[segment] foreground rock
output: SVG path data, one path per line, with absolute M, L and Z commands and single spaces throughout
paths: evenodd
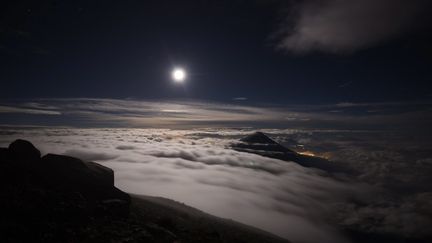
M 78 159 L 66 156 L 49 154 L 40 158 L 40 153 L 29 141 L 17 140 L 10 145 L 8 149 L 2 148 L 0 154 L 0 180 L 1 196 L 0 200 L 2 241 L 62 241 L 70 238 L 74 228 L 81 227 L 97 219 L 108 218 L 118 219 L 127 218 L 129 214 L 130 196 L 114 187 L 114 174 L 112 170 L 92 162 L 85 162 Z
M 68 156 L 49 154 L 42 157 L 39 151 L 30 142 L 23 140 L 16 140 L 7 148 L 0 148 L 0 228 L 1 242 L 171 242 L 288 242 L 277 237 L 254 228 L 231 221 L 212 216 L 182 204 L 167 199 L 141 196 L 135 196 L 131 197 L 114 186 L 114 174 L 112 170 L 96 163 L 83 161 L 79 159 Z

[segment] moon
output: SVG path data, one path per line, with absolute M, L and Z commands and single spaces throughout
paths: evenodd
M 180 68 L 175 68 L 172 72 L 172 78 L 175 82 L 179 83 L 183 83 L 186 78 L 186 71 L 184 69 Z

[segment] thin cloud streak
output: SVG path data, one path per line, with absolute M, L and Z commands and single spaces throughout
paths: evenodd
M 50 115 L 61 115 L 62 113 L 57 111 L 51 110 L 36 109 L 28 108 L 24 108 L 9 106 L 0 106 L 0 113 L 20 113 L 31 114 Z
M 91 99 L 77 98 L 75 99 L 40 99 L 29 102 L 15 103 L 3 103 L 0 107 L 0 112 L 5 114 L 0 119 L 0 124 L 8 124 L 46 126 L 105 127 L 134 127 L 138 128 L 155 127 L 185 128 L 196 127 L 253 127 L 304 128 L 357 129 L 384 128 L 390 125 L 396 129 L 403 127 L 409 129 L 426 126 L 427 122 L 432 121 L 431 103 L 404 103 L 400 102 L 386 103 L 355 103 L 347 102 L 325 105 L 289 105 L 283 106 L 259 105 L 255 106 L 197 101 L 154 101 L 103 99 Z M 20 119 L 21 113 L 35 119 Z M 32 121 L 34 124 L 22 124 L 21 121 Z M 46 120 L 44 116 L 51 116 Z

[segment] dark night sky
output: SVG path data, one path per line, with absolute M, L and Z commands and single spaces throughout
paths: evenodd
M 375 18 L 360 14 L 355 21 L 346 20 L 346 26 L 335 26 L 335 32 L 325 26 L 326 33 L 320 34 L 324 39 L 346 27 L 352 32 L 353 39 L 334 47 L 306 47 L 306 51 L 287 48 L 276 48 L 285 37 L 281 35 L 289 26 L 308 14 L 308 6 L 317 5 L 317 1 L 163 1 L 48 1 L 26 2 L 13 1 L 2 6 L 0 32 L 0 99 L 84 97 L 107 98 L 168 99 L 182 98 L 212 100 L 225 102 L 237 97 L 247 97 L 247 102 L 254 102 L 282 104 L 311 104 L 345 102 L 374 102 L 428 100 L 432 99 L 432 53 L 430 29 L 424 9 L 430 6 L 423 1 L 412 1 L 411 4 L 422 10 L 400 18 L 399 13 L 409 12 L 409 7 L 399 1 L 394 6 L 386 0 L 385 11 L 376 11 Z M 172 68 L 178 65 L 185 67 L 190 76 L 184 86 L 174 85 L 169 77 Z M 387 29 L 398 26 L 394 32 L 384 35 L 379 28 Z M 331 11 L 340 7 L 319 6 L 317 16 L 322 9 Z M 330 0 L 335 6 L 342 1 Z M 378 22 L 374 23 L 364 23 L 363 19 Z

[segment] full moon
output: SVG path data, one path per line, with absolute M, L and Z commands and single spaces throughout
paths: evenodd
M 186 77 L 186 73 L 184 69 L 180 68 L 177 68 L 172 71 L 172 77 L 174 81 L 180 83 L 184 81 Z

